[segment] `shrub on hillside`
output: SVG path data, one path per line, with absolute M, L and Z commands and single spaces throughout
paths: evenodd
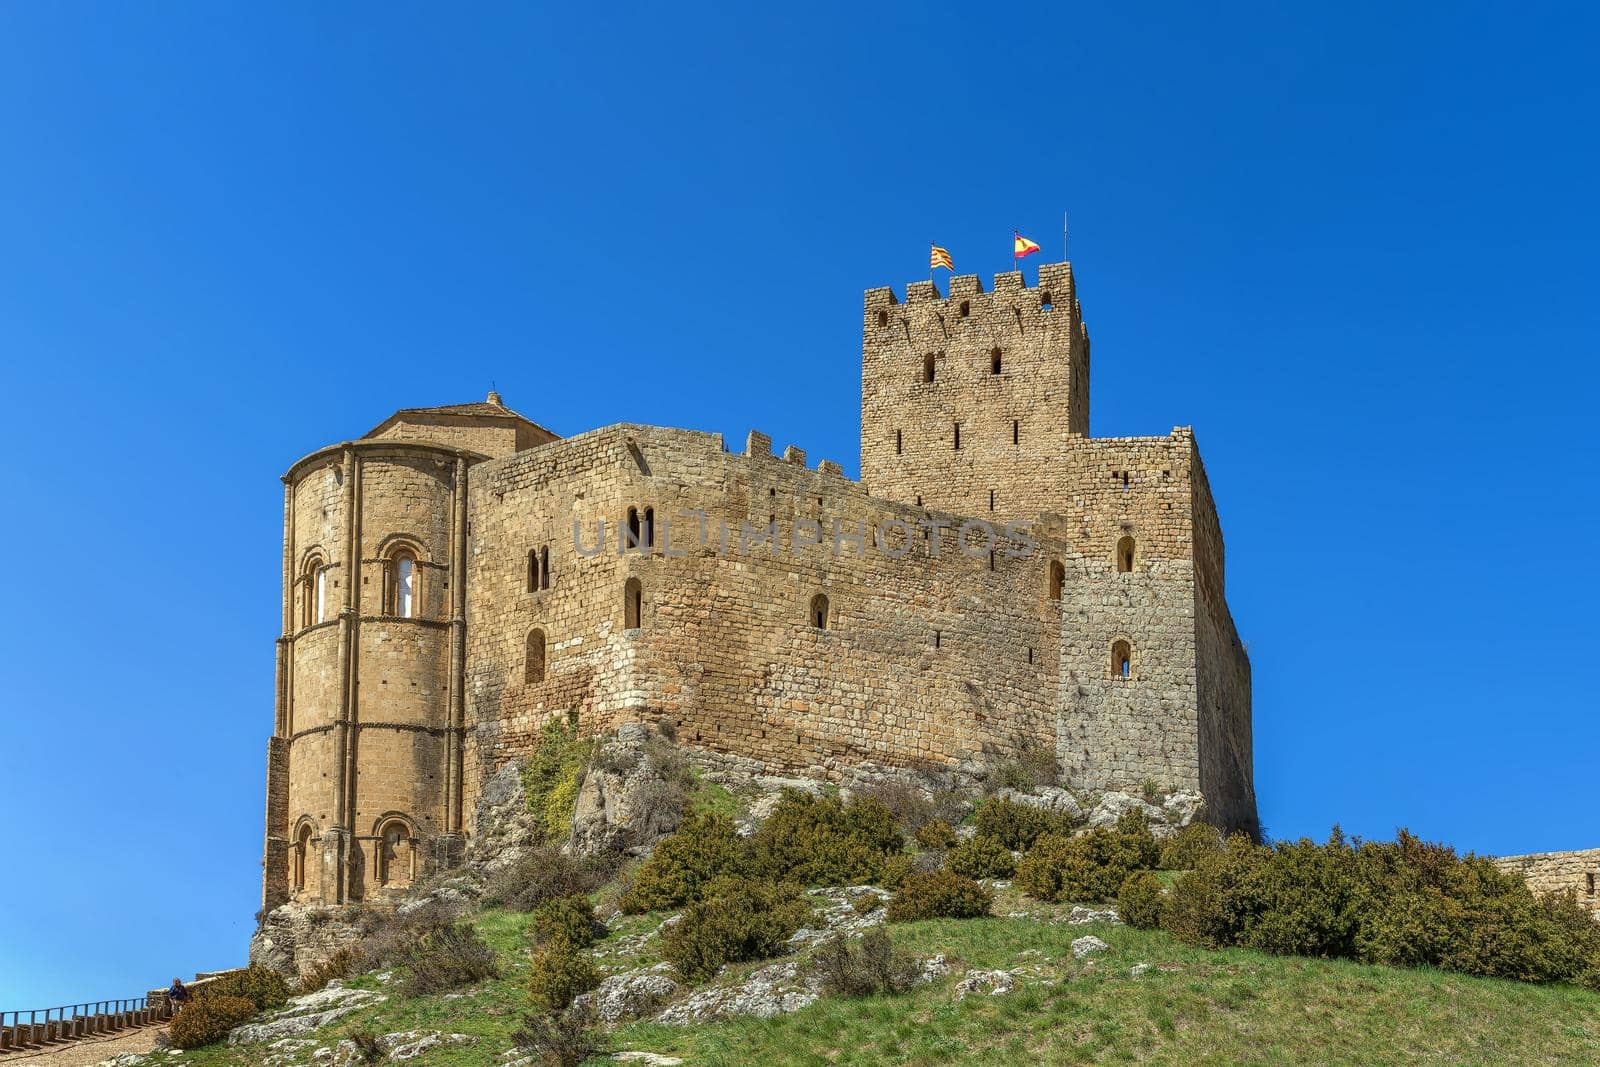
M 1240 906 L 1246 898 L 1267 850 L 1241 833 L 1228 837 L 1223 849 L 1198 858 L 1195 866 L 1174 885 L 1164 901 L 1162 926 L 1180 940 L 1196 945 L 1214 947 L 1237 944 L 1244 928 L 1245 913 Z
M 891 923 L 933 918 L 971 918 L 988 915 L 994 894 L 969 877 L 944 870 L 917 873 L 907 877 L 895 894 L 887 910 L 887 918 Z
M 601 976 L 584 948 L 564 935 L 558 934 L 540 945 L 532 956 L 528 984 L 529 995 L 535 1005 L 550 1012 L 567 1008 L 575 997 L 598 986 Z
M 929 821 L 936 817 L 935 805 L 919 788 L 903 782 L 886 781 L 861 791 L 857 795 L 863 798 L 871 798 L 888 810 L 898 825 L 908 833 L 914 835 Z
M 898 889 L 908 877 L 917 872 L 917 857 L 904 853 L 898 853 L 890 856 L 885 860 L 879 882 L 883 887 L 892 890 Z
M 1192 870 L 1202 857 L 1221 851 L 1224 843 L 1222 835 L 1216 828 L 1202 822 L 1195 822 L 1182 828 L 1162 845 L 1159 861 L 1160 868 L 1166 870 Z
M 1102 902 L 1112 900 L 1133 868 L 1130 863 L 1138 857 L 1138 846 L 1130 843 L 1127 835 L 1105 828 L 1097 828 L 1073 837 L 1057 834 L 1043 834 L 1017 865 L 1015 881 L 1024 892 L 1040 900 L 1055 902 Z
M 485 979 L 499 977 L 496 954 L 469 923 L 458 922 L 432 928 L 417 940 L 400 945 L 394 953 L 394 960 L 408 971 L 402 987 L 406 995 L 417 996 L 444 992 Z
M 978 835 L 998 838 L 1008 849 L 1024 851 L 1031 847 L 1040 835 L 1047 833 L 1064 833 L 1070 828 L 1065 820 L 1046 811 L 1002 797 L 991 797 L 984 800 L 978 808 L 976 826 Z
M 254 1002 L 245 997 L 213 995 L 209 991 L 196 994 L 179 1012 L 170 1023 L 169 1036 L 175 1048 L 186 1050 L 198 1048 L 223 1040 L 233 1028 L 249 1020 L 258 1010 Z
M 1150 828 L 1147 818 L 1141 809 L 1133 809 L 1121 814 L 1113 828 L 1113 832 L 1123 853 L 1123 863 L 1130 870 L 1155 869 L 1159 864 L 1161 849 Z
M 931 819 L 915 831 L 915 840 L 920 847 L 931 850 L 949 849 L 957 843 L 958 838 L 952 826 L 941 819 Z
M 1059 778 L 1059 766 L 1054 751 L 1030 739 L 1025 739 L 1019 744 L 1013 757 L 995 765 L 989 774 L 987 784 L 993 788 L 1010 788 L 1029 793 L 1038 786 L 1055 785 Z
M 289 990 L 285 978 L 275 970 L 258 965 L 252 965 L 243 970 L 222 976 L 204 987 L 205 996 L 241 997 L 250 1000 L 258 1011 L 274 1009 L 282 1006 L 288 998 Z
M 836 935 L 820 946 L 815 957 L 815 967 L 821 979 L 824 991 L 832 995 L 861 996 L 877 993 L 893 994 L 905 992 L 914 985 L 921 972 L 919 961 L 912 955 L 896 950 L 888 931 L 878 927 L 867 932 L 857 947 L 848 939 Z
M 1160 927 L 1164 893 L 1159 879 L 1152 872 L 1140 870 L 1132 873 L 1125 878 L 1117 894 L 1117 913 L 1125 923 L 1136 928 L 1151 929 Z
M 303 994 L 322 990 L 331 980 L 347 978 L 363 971 L 366 957 L 363 951 L 356 947 L 344 947 L 326 959 L 302 972 L 299 976 L 298 992 Z
M 687 908 L 680 919 L 661 933 L 661 953 L 686 981 L 697 982 L 713 976 L 725 963 L 766 958 L 782 953 L 789 938 L 812 917 L 812 907 L 798 887 L 792 884 L 722 878 L 707 885 L 703 899 Z
M 1015 861 L 1011 852 L 997 838 L 977 835 L 959 843 L 948 851 L 945 861 L 946 868 L 952 872 L 974 878 L 1009 878 L 1014 874 Z
M 1172 888 L 1163 910 L 1163 924 L 1179 939 L 1204 946 L 1241 945 L 1273 952 L 1350 958 L 1373 963 L 1434 966 L 1474 974 L 1540 982 L 1564 981 L 1600 985 L 1600 928 L 1570 896 L 1534 897 L 1523 879 L 1475 856 L 1459 857 L 1447 846 L 1424 843 L 1402 829 L 1394 843 L 1350 843 L 1336 830 L 1323 846 L 1304 840 L 1264 848 L 1236 834 L 1221 852 L 1205 856 Z
M 545 1067 L 578 1067 L 599 1048 L 595 1014 L 592 1008 L 585 1007 L 524 1016 L 521 1027 L 512 1034 L 512 1040 L 517 1049 L 531 1050 Z
M 528 931 L 535 944 L 541 944 L 562 937 L 582 949 L 592 945 L 598 936 L 603 936 L 605 928 L 596 918 L 593 906 L 585 896 L 575 894 L 546 901 L 534 910 Z
M 852 909 L 859 915 L 866 915 L 876 910 L 883 905 L 883 897 L 874 892 L 868 892 L 856 897 L 851 902 Z
M 576 716 L 567 720 L 553 719 L 545 725 L 539 744 L 525 766 L 522 778 L 529 809 L 534 816 L 545 840 L 562 840 L 569 834 L 579 788 L 592 748 L 592 742 L 579 737 Z
M 785 792 L 771 815 L 751 838 L 750 845 L 755 871 L 764 878 L 790 880 L 809 885 L 843 885 L 879 881 L 887 856 L 901 851 L 902 838 L 893 815 L 883 803 L 871 795 L 859 797 L 847 804 L 832 796 L 819 797 L 793 790 Z
M 737 836 L 732 820 L 723 815 L 704 812 L 689 816 L 675 833 L 661 840 L 634 875 L 632 884 L 620 900 L 623 912 L 636 913 L 658 909 L 678 907 L 699 899 L 708 884 L 719 877 L 748 875 L 751 866 L 745 843 Z
M 484 896 L 484 904 L 519 911 L 530 911 L 544 901 L 564 896 L 591 892 L 603 885 L 615 874 L 619 858 L 615 856 L 570 857 L 554 846 L 544 846 L 531 850 L 518 861 L 494 873 L 488 880 Z

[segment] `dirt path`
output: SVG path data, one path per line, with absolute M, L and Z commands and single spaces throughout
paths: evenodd
M 154 1025 L 134 1031 L 78 1041 L 52 1049 L 0 1055 L 0 1067 L 91 1067 L 105 1060 L 123 1053 L 146 1053 L 154 1050 L 157 1033 L 164 1028 Z

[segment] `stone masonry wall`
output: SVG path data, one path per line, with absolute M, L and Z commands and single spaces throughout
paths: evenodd
M 843 765 L 871 763 L 971 770 L 1011 750 L 1022 736 L 1052 744 L 1059 606 L 1047 602 L 1045 556 L 1012 559 L 997 545 L 994 563 L 959 553 L 952 525 L 934 559 L 924 511 L 870 498 L 852 481 L 771 456 L 758 434 L 753 456 L 727 454 L 714 435 L 622 425 L 479 466 L 472 471 L 470 584 L 473 592 L 468 657 L 469 784 L 530 749 L 547 718 L 574 708 L 591 729 L 606 730 L 634 718 L 673 719 L 680 740 L 708 750 L 750 756 L 779 769 L 833 774 Z M 907 544 L 897 526 L 890 545 L 903 559 L 845 544 L 837 556 L 831 550 L 833 521 L 848 535 L 895 520 L 914 533 Z M 616 539 L 629 507 L 653 510 L 659 526 L 653 551 L 618 556 Z M 783 550 L 737 553 L 742 524 L 764 528 L 776 521 Z M 526 552 L 549 547 L 551 588 L 528 591 Z M 543 681 L 529 682 L 525 665 L 528 633 L 542 630 L 547 658 Z M 639 580 L 645 607 L 638 630 L 623 627 L 625 582 Z M 794 532 L 826 523 L 830 545 L 790 552 Z M 584 548 L 597 545 L 596 521 L 606 522 L 608 551 L 584 557 L 573 546 L 572 521 L 581 521 Z M 818 630 L 808 618 L 812 597 L 828 597 L 828 626 Z M 719 555 L 719 523 L 730 529 L 728 553 Z M 707 544 L 699 543 L 698 512 L 706 514 Z
M 888 287 L 866 292 L 863 334 L 861 478 L 873 495 L 968 515 L 1030 520 L 1045 512 L 1065 510 L 1070 499 L 1067 480 L 1060 476 L 1062 457 L 1089 431 L 1089 344 L 1068 263 L 1040 265 L 1038 287 L 1025 287 L 1021 272 L 996 275 L 989 293 L 974 275 L 952 277 L 948 297 L 942 297 L 933 282 L 912 282 L 903 305 Z
M 1579 902 L 1600 920 L 1600 895 L 1597 891 L 1597 884 L 1600 880 L 1600 849 L 1542 853 L 1494 858 L 1495 864 L 1503 870 L 1523 874 L 1532 890 L 1538 894 L 1571 890 L 1576 893 Z

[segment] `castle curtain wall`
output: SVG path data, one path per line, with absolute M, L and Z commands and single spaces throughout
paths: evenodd
M 1023 739 L 1054 745 L 1055 608 L 1046 606 L 1046 555 L 1011 560 L 997 543 L 995 563 L 957 550 L 957 522 L 947 520 L 940 558 L 931 558 L 921 522 L 929 513 L 869 497 L 833 467 L 825 473 L 770 455 L 768 440 L 753 434 L 748 455 L 728 454 L 713 435 L 626 425 L 588 434 L 473 469 L 470 501 L 475 540 L 469 569 L 473 606 L 469 643 L 469 783 L 531 748 L 548 718 L 575 709 L 586 728 L 603 731 L 631 719 L 671 719 L 680 741 L 706 750 L 762 760 L 774 768 L 836 776 L 845 768 L 869 764 L 969 771 L 1010 754 Z M 913 531 L 903 559 L 845 544 L 838 556 L 831 551 L 833 522 L 851 535 L 897 520 Z M 630 507 L 658 516 L 654 550 L 617 555 L 617 537 Z M 530 594 L 524 581 L 526 551 L 547 542 L 551 552 L 551 588 Z M 544 632 L 548 657 L 542 681 L 529 685 L 518 664 L 534 627 Z M 739 555 L 740 524 L 764 528 L 776 520 L 783 546 L 775 557 L 766 544 Z M 824 523 L 828 545 L 789 551 L 796 523 Z M 624 588 L 632 577 L 643 589 L 642 626 L 624 628 Z M 596 520 L 607 523 L 607 550 L 588 557 L 575 550 L 571 525 L 577 519 L 585 550 L 596 546 Z M 811 626 L 811 602 L 819 592 L 828 598 L 828 628 Z M 698 511 L 705 514 L 709 543 L 700 544 Z M 729 530 L 727 550 L 720 551 L 721 528 Z

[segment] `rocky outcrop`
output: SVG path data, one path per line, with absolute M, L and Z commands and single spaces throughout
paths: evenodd
M 1122 792 L 1111 791 L 1099 796 L 1087 817 L 1087 825 L 1092 828 L 1113 826 L 1124 813 L 1136 810 L 1142 811 L 1156 836 L 1165 837 L 1204 815 L 1204 799 L 1199 793 L 1181 791 L 1166 796 L 1159 805 Z
M 1067 789 L 1050 786 L 1040 786 L 1028 793 L 1008 787 L 997 791 L 997 796 L 1017 803 L 1042 810 L 1052 814 L 1064 817 L 1075 823 L 1082 821 L 1084 814 L 1081 804 Z
M 284 904 L 264 916 L 250 942 L 249 964 L 266 967 L 292 977 L 321 964 L 343 949 L 357 944 L 363 936 L 362 930 L 353 920 L 353 912 L 349 908 L 312 905 Z
M 523 782 L 524 761 L 512 760 L 503 765 L 483 783 L 475 810 L 475 831 L 469 848 L 469 865 L 476 874 L 488 876 L 517 863 L 543 840 L 539 822 L 529 808 Z
M 678 827 L 682 818 L 686 762 L 665 738 L 654 737 L 642 723 L 624 724 L 614 736 L 598 739 L 594 756 L 580 786 L 575 807 L 570 848 L 579 855 L 598 855 L 611 852 L 638 853 Z
M 1075 959 L 1081 960 L 1091 955 L 1097 954 L 1109 950 L 1109 945 L 1101 939 L 1091 934 L 1074 940 L 1070 946 Z
M 656 1017 L 658 1022 L 674 1025 L 685 1025 L 740 1016 L 767 1018 L 800 1010 L 817 1000 L 821 991 L 821 981 L 816 976 L 803 974 L 800 965 L 791 959 L 754 970 L 742 983 L 732 986 L 712 986 L 698 991 L 669 1007 Z
M 678 992 L 680 986 L 671 978 L 671 964 L 662 963 L 605 978 L 596 989 L 576 997 L 572 1005 L 580 1010 L 592 1009 L 597 1019 L 606 1023 L 616 1023 L 645 1017 L 655 1011 Z
M 388 999 L 382 994 L 364 990 L 346 988 L 341 981 L 335 980 L 322 990 L 289 998 L 284 1008 L 270 1013 L 260 1020 L 247 1023 L 230 1031 L 228 1045 L 268 1043 L 287 1038 L 297 1038 L 328 1025 L 363 1008 Z
M 955 986 L 955 996 L 959 999 L 979 993 L 995 996 L 1006 995 L 1016 990 L 1018 983 L 1015 972 L 1003 970 L 970 970 Z

